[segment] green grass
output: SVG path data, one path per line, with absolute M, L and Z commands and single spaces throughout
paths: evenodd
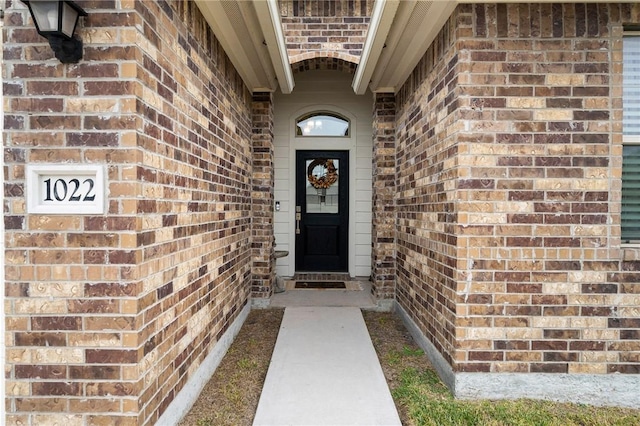
M 253 360 L 246 358 L 242 358 L 236 364 L 239 369 L 244 370 L 254 370 L 258 367 L 258 363 L 254 360 Z
M 408 358 L 415 357 L 419 357 L 424 355 L 424 353 L 421 349 L 417 348 L 412 348 L 405 345 L 402 350 L 390 350 L 386 356 L 386 361 L 391 365 L 398 365 L 402 361 Z
M 453 399 L 448 389 L 439 379 L 433 370 L 419 371 L 413 368 L 407 368 L 401 372 L 398 386 L 392 392 L 394 398 L 405 407 L 412 425 L 454 426 L 557 426 L 631 426 L 640 425 L 640 411 L 627 409 L 594 407 L 576 404 L 563 404 L 545 401 L 524 400 L 488 401 L 466 401 Z

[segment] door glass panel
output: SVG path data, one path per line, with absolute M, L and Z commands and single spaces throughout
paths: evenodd
M 339 205 L 338 201 L 339 191 L 339 185 L 337 184 L 339 176 L 339 159 L 318 158 L 306 160 L 307 179 L 306 190 L 306 213 L 326 213 L 335 214 L 339 213 Z

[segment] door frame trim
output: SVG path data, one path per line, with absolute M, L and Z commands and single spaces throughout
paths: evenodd
M 296 201 L 296 151 L 325 151 L 347 151 L 349 156 L 349 198 L 348 202 L 349 208 L 348 229 L 348 272 L 351 277 L 355 277 L 356 263 L 355 243 L 356 239 L 356 199 L 354 194 L 357 190 L 356 181 L 356 165 L 357 118 L 347 110 L 335 105 L 317 104 L 299 109 L 289 117 L 290 148 L 289 153 L 289 184 L 290 200 Z M 306 138 L 296 137 L 295 132 L 296 119 L 300 116 L 315 111 L 330 111 L 335 112 L 349 119 L 351 124 L 350 136 L 337 138 L 327 137 L 314 137 Z M 288 226 L 291 231 L 289 235 L 289 256 L 292 256 L 287 276 L 294 276 L 296 272 L 295 267 L 296 262 L 295 255 L 295 208 L 291 207 L 289 214 Z

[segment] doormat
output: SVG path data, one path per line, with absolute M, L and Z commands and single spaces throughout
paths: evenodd
M 344 281 L 296 281 L 295 285 L 295 289 L 346 289 L 346 285 Z
M 338 280 L 304 279 L 295 280 L 291 279 L 284 281 L 286 291 L 293 290 L 298 290 L 303 291 L 307 290 L 348 291 L 360 291 L 364 290 L 362 283 L 356 280 L 343 280 L 345 281 Z M 328 285 L 325 283 L 331 283 Z

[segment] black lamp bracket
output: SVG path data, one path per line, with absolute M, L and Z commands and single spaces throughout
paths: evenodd
M 69 39 L 61 35 L 48 35 L 47 38 L 56 58 L 62 63 L 78 63 L 81 58 L 82 60 L 83 52 L 83 43 L 81 39 L 74 37 Z

